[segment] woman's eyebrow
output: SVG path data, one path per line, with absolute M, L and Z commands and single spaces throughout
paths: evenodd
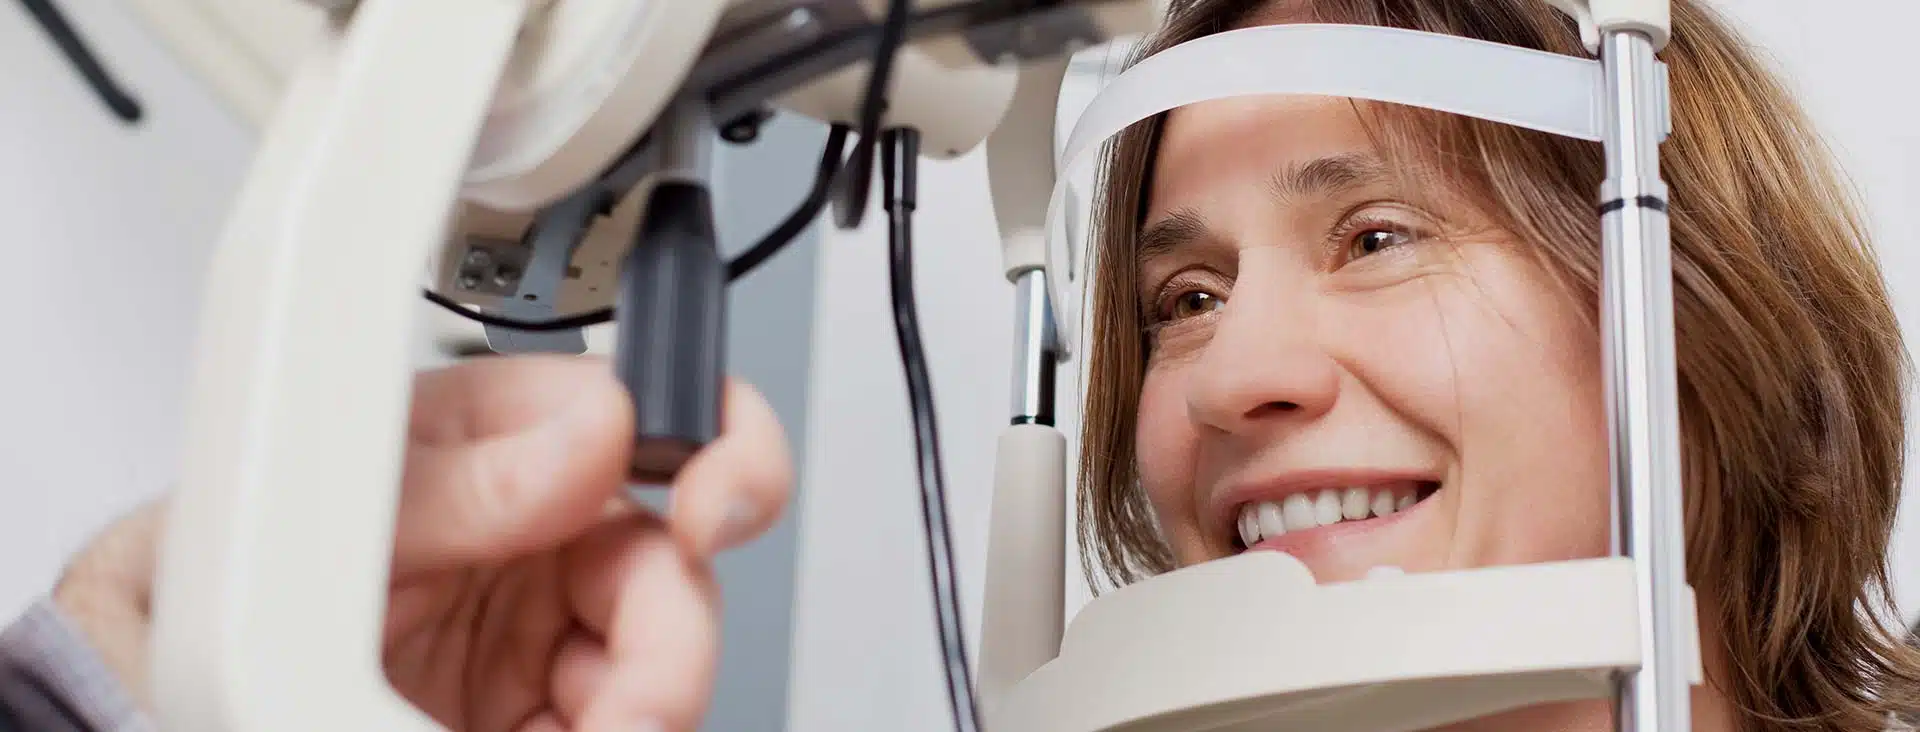
M 1269 179 L 1270 192 L 1282 206 L 1315 195 L 1323 197 L 1340 192 L 1385 182 L 1391 179 L 1390 169 L 1382 159 L 1368 153 L 1349 153 L 1324 157 L 1288 165 Z M 1136 257 L 1143 264 L 1207 236 L 1207 227 L 1204 219 L 1196 209 L 1182 207 L 1144 227 L 1137 240 Z
M 1292 164 L 1274 174 L 1269 181 L 1270 192 L 1279 204 L 1285 205 L 1303 198 L 1318 196 L 1325 197 L 1340 192 L 1384 182 L 1390 179 L 1388 165 L 1378 157 L 1363 153 L 1349 153 L 1318 158 L 1304 163 Z
M 1201 239 L 1206 235 L 1207 227 L 1204 220 L 1195 209 L 1183 208 L 1174 211 L 1145 227 L 1139 236 L 1135 255 L 1139 262 L 1146 263 L 1171 252 L 1182 245 Z

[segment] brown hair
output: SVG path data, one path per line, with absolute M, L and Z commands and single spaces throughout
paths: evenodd
M 1661 53 L 1671 72 L 1674 132 L 1662 150 L 1662 171 L 1672 188 L 1670 210 L 1686 488 L 1688 573 L 1718 629 L 1729 677 L 1709 679 L 1741 712 L 1743 730 L 1884 730 L 1890 713 L 1911 709 L 1920 693 L 1920 660 L 1879 617 L 1890 594 L 1886 558 L 1898 501 L 1903 456 L 1905 353 L 1874 254 L 1849 192 L 1800 108 L 1725 23 L 1697 0 L 1672 0 L 1673 42 Z M 1139 122 L 1110 143 L 1095 214 L 1094 300 L 1078 511 L 1085 571 L 1118 585 L 1173 568 L 1137 477 L 1134 429 L 1146 355 L 1131 247 L 1141 219 L 1161 119 Z M 1412 155 L 1451 177 L 1449 181 L 1531 249 L 1579 302 L 1597 330 L 1601 249 L 1595 201 L 1605 173 L 1599 144 L 1411 108 L 1355 103 L 1397 154 Z M 1402 27 L 1586 57 L 1574 23 L 1538 0 L 1308 0 L 1313 21 Z M 1177 1 L 1168 23 L 1137 52 L 1137 58 L 1245 23 L 1267 0 Z

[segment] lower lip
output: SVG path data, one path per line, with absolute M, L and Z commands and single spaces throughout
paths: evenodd
M 1276 537 L 1266 539 L 1251 547 L 1247 551 L 1278 551 L 1299 557 L 1325 551 L 1336 545 L 1394 525 L 1429 503 L 1438 491 L 1406 508 L 1387 516 L 1355 521 L 1343 521 L 1333 524 L 1300 531 L 1291 531 Z

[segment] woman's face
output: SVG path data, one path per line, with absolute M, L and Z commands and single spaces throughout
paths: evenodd
M 1438 176 L 1388 167 L 1349 101 L 1306 97 L 1254 97 L 1204 102 L 1170 113 L 1159 148 L 1138 253 L 1150 352 L 1136 427 L 1140 474 L 1165 535 L 1183 566 L 1258 548 L 1284 551 L 1301 559 L 1322 582 L 1359 579 L 1374 567 L 1393 566 L 1412 572 L 1604 556 L 1610 521 L 1600 355 L 1596 335 L 1576 304 L 1536 263 L 1525 247 L 1440 183 L 1406 184 L 1408 177 L 1436 181 Z

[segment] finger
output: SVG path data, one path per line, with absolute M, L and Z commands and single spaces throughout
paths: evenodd
M 400 571 L 508 558 L 556 546 L 601 521 L 607 506 L 624 485 L 632 431 L 631 408 L 624 389 L 603 360 L 571 357 L 516 357 L 487 359 L 421 375 L 417 378 L 396 537 L 395 564 Z
M 146 703 L 148 691 L 147 649 L 156 561 L 168 504 L 163 500 L 149 503 L 104 531 L 65 568 L 51 595 L 64 616 L 84 634 L 107 667 L 138 702 Z
M 575 729 L 585 732 L 631 732 L 651 724 L 661 731 L 690 732 L 696 729 L 710 698 L 718 649 L 718 599 L 705 565 L 693 559 L 671 536 L 659 531 L 645 531 L 618 543 L 614 561 L 591 571 L 582 564 L 580 585 L 617 587 L 609 619 L 606 649 L 609 665 L 581 712 Z
M 653 542 L 670 539 L 665 522 L 659 515 L 644 507 L 636 507 L 624 518 L 601 525 L 568 546 L 562 558 L 563 581 L 570 611 L 583 630 L 603 639 L 612 633 L 617 608 L 626 585 L 631 580 L 638 554 Z
M 110 590 L 122 604 L 144 615 L 151 604 L 157 552 L 164 529 L 169 504 L 164 498 L 143 505 L 113 524 L 99 536 L 64 569 L 55 589 L 56 594 L 70 584 L 88 584 Z
M 568 732 L 570 725 L 551 709 L 540 711 L 528 720 L 513 728 L 513 732 Z
M 554 660 L 549 691 L 552 709 L 566 726 L 571 727 L 580 719 L 590 701 L 601 687 L 611 667 L 611 662 L 604 640 L 596 634 L 577 628 L 563 642 Z
M 770 528 L 780 517 L 790 495 L 793 471 L 785 433 L 771 408 L 757 390 L 741 382 L 728 383 L 721 436 L 690 459 L 675 478 L 671 501 L 671 527 L 698 559 L 709 559 L 718 552 L 745 543 Z

